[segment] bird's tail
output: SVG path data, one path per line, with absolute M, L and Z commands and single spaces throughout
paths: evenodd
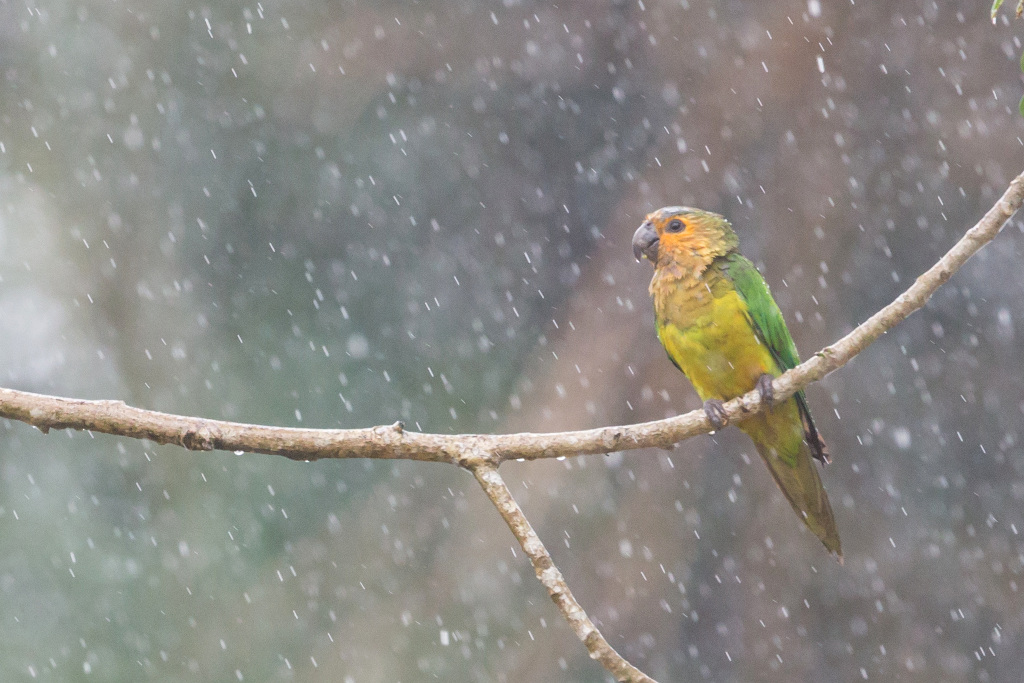
M 774 407 L 741 423 L 740 428 L 750 436 L 775 481 L 795 511 L 805 524 L 842 563 L 840 539 L 829 500 L 820 478 L 814 459 L 814 451 L 804 438 L 804 431 L 796 409 L 796 402 L 791 399 L 785 403 Z M 793 416 L 783 415 L 778 413 L 792 412 Z

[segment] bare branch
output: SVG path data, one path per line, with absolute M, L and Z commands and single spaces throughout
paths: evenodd
M 531 561 L 537 577 L 547 590 L 551 598 L 579 639 L 586 647 L 592 659 L 597 661 L 618 680 L 639 683 L 657 683 L 623 658 L 606 640 L 573 596 L 561 573 L 553 561 L 547 550 L 527 519 L 494 465 L 485 461 L 481 461 L 470 468 L 487 495 L 492 501 Z
M 42 430 L 70 428 L 145 439 L 166 444 L 175 444 L 191 450 L 221 450 L 269 453 L 300 461 L 328 458 L 394 458 L 468 465 L 461 454 L 477 450 L 491 454 L 497 463 L 510 459 L 541 459 L 656 447 L 667 448 L 680 441 L 712 429 L 702 409 L 654 422 L 577 431 L 541 434 L 527 433 L 496 435 L 443 435 L 404 431 L 401 424 L 349 430 L 299 429 L 254 425 L 167 414 L 135 408 L 118 401 L 92 401 L 49 396 L 0 388 L 0 416 L 26 422 Z M 923 306 L 930 296 L 978 250 L 993 239 L 1005 223 L 1024 204 L 1024 173 L 1015 178 L 998 202 L 932 267 L 895 300 L 844 337 L 774 381 L 775 400 L 782 400 L 847 363 L 884 333 Z M 757 390 L 725 403 L 728 420 L 739 421 L 762 410 Z
M 407 432 L 401 423 L 362 429 L 338 430 L 280 428 L 174 415 L 130 407 L 119 401 L 70 399 L 0 388 L 0 416 L 25 422 L 47 432 L 50 428 L 86 430 L 179 445 L 190 450 L 224 450 L 274 454 L 297 460 L 332 458 L 396 458 L 455 464 L 472 471 L 528 555 L 539 578 L 572 628 L 594 658 L 621 681 L 651 681 L 648 677 L 623 659 L 606 641 L 571 594 L 561 574 L 498 474 L 497 468 L 505 459 L 535 459 L 603 453 L 651 447 L 666 447 L 712 429 L 702 409 L 656 422 L 560 433 L 489 435 L 445 435 Z M 994 207 L 905 292 L 850 333 L 773 382 L 775 400 L 784 399 L 846 364 L 883 334 L 920 308 L 968 259 L 996 236 L 1006 222 L 1024 204 L 1024 174 L 1017 176 Z M 739 421 L 762 410 L 759 392 L 755 390 L 724 404 L 728 420 Z
M 898 297 L 840 340 L 816 353 L 812 358 L 784 374 L 773 383 L 776 400 L 787 398 L 808 384 L 817 381 L 844 365 L 893 327 L 921 308 L 940 286 L 944 283 L 976 253 L 993 239 L 1024 202 L 1024 172 L 1012 180 L 1008 188 L 992 208 L 943 256 Z M 741 398 L 739 402 L 758 401 L 758 393 L 753 391 Z M 726 408 L 732 408 L 738 401 L 731 401 Z

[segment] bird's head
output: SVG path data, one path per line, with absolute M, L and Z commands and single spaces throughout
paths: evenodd
M 638 261 L 645 256 L 656 266 L 669 263 L 708 265 L 714 258 L 724 255 L 738 247 L 738 238 L 727 220 L 719 214 L 689 207 L 672 206 L 659 209 L 647 215 L 643 223 L 634 234 L 632 241 L 634 255 Z

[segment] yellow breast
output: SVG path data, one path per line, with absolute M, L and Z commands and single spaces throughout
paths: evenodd
M 670 356 L 686 375 L 702 400 L 732 398 L 753 389 L 759 376 L 764 373 L 779 374 L 779 370 L 769 350 L 756 333 L 747 312 L 747 305 L 726 279 L 711 272 L 698 277 L 677 280 L 670 286 L 653 286 L 659 338 Z

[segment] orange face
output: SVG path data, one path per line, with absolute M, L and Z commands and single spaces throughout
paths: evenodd
M 737 246 L 737 239 L 728 222 L 718 214 L 688 207 L 672 206 L 659 209 L 647 215 L 645 221 L 634 234 L 632 242 L 634 254 L 638 261 L 644 256 L 657 266 L 660 257 L 678 261 L 694 259 L 707 263 L 716 256 L 726 253 Z

